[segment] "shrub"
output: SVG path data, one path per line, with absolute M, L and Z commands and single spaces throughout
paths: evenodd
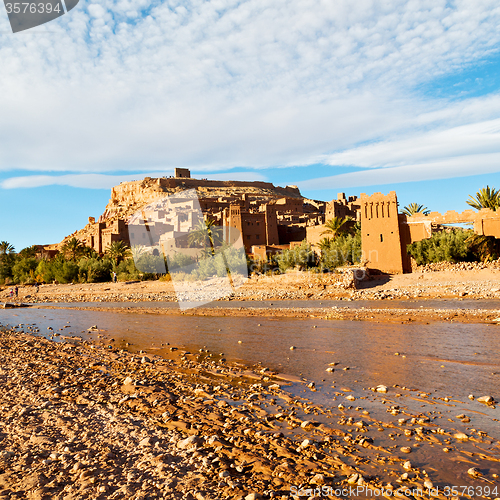
M 286 272 L 288 269 L 292 269 L 298 267 L 300 271 L 309 267 L 313 267 L 317 265 L 317 260 L 315 252 L 312 250 L 311 245 L 304 240 L 301 245 L 291 249 L 285 250 L 279 254 L 277 254 L 274 258 L 279 268 L 282 273 Z
M 88 258 L 82 258 L 78 264 L 80 281 L 85 281 L 89 283 L 104 282 L 109 281 L 111 277 L 112 267 L 112 262 L 110 259 Z
M 361 261 L 361 234 L 359 231 L 352 235 L 348 234 L 340 236 L 330 241 L 326 247 L 322 249 L 320 263 L 322 267 L 332 270 L 338 267 L 348 264 L 354 264 Z
M 176 252 L 173 256 L 169 258 L 169 265 L 168 267 L 169 271 L 174 271 L 180 268 L 185 267 L 192 265 L 196 262 L 194 258 L 181 252 Z
M 35 281 L 35 272 L 37 268 L 38 263 L 35 257 L 28 257 L 19 259 L 14 265 L 12 269 L 13 277 L 15 283 L 30 283 Z
M 408 253 L 414 258 L 418 265 L 424 265 L 428 263 L 445 261 L 452 262 L 457 262 L 465 260 L 478 260 L 471 250 L 468 240 L 473 234 L 472 230 L 452 229 L 434 233 L 431 238 L 412 243 L 407 246 Z

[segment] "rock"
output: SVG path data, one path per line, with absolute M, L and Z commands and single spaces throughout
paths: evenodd
M 290 348 L 290 350 L 295 350 L 296 348 L 296 347 L 292 345 Z
M 245 500 L 260 500 L 262 498 L 259 494 L 255 493 L 251 492 L 253 493 L 249 493 L 246 497 L 245 495 Z
M 388 390 L 387 386 L 383 385 L 378 385 L 376 388 L 376 392 L 383 393 L 387 393 L 388 391 Z
M 304 439 L 300 445 L 301 448 L 306 448 L 312 445 L 313 441 L 309 439 Z
M 325 484 L 325 476 L 322 474 L 317 474 L 311 479 L 310 483 L 314 485 L 321 485 Z
M 134 385 L 134 380 L 129 376 L 128 376 L 124 379 L 123 384 L 124 385 Z
M 484 404 L 489 404 L 493 403 L 494 400 L 493 397 L 489 396 L 483 396 L 478 398 L 477 397 L 477 401 Z
M 139 442 L 139 446 L 142 447 L 147 447 L 152 446 L 154 445 L 154 441 L 153 439 L 149 437 L 145 437 Z
M 471 467 L 473 468 L 468 469 L 467 473 L 472 477 L 478 478 L 476 477 L 481 477 L 482 475 L 481 471 L 477 468 L 475 467 Z
M 404 453 L 408 454 L 412 452 L 412 448 L 410 447 L 401 447 L 400 450 L 403 454 Z
M 142 364 L 149 363 L 151 362 L 150 358 L 146 356 L 143 356 L 141 360 L 141 362 Z
M 410 470 L 412 469 L 412 465 L 410 461 L 405 461 L 403 465 L 403 468 L 406 470 Z
M 180 449 L 186 449 L 193 448 L 197 447 L 200 442 L 200 438 L 196 435 L 192 435 L 185 439 L 178 441 L 176 446 Z
M 432 489 L 434 487 L 433 482 L 428 479 L 424 481 L 424 487 L 427 489 Z
M 465 441 L 469 439 L 469 436 L 464 433 L 460 432 L 458 432 L 453 435 L 455 439 L 463 441 Z
M 353 473 L 347 480 L 347 481 L 349 485 L 353 485 L 357 483 L 360 476 L 358 473 Z
M 303 421 L 301 424 L 301 428 L 305 429 L 307 430 L 312 428 L 314 424 L 310 421 Z

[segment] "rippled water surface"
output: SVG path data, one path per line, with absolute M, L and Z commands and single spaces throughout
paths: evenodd
M 194 352 L 203 347 L 214 353 L 223 353 L 228 361 L 262 365 L 277 372 L 299 377 L 304 380 L 289 387 L 291 392 L 327 407 L 336 407 L 340 403 L 353 406 L 360 405 L 373 416 L 385 421 L 398 419 L 387 414 L 386 409 L 392 404 L 403 405 L 413 412 L 440 412 L 437 423 L 445 429 L 469 432 L 470 426 L 484 430 L 497 441 L 500 436 L 498 421 L 500 410 L 469 400 L 468 395 L 491 395 L 500 400 L 500 326 L 485 324 L 438 323 L 428 324 L 387 324 L 364 321 L 345 321 L 260 317 L 207 317 L 148 314 L 135 312 L 77 310 L 39 309 L 0 310 L 1 325 L 36 324 L 42 334 L 47 335 L 49 326 L 62 335 L 53 340 L 74 336 L 102 341 L 106 345 L 124 347 L 128 341 L 135 350 L 143 349 L 155 354 L 166 352 L 165 343 Z M 383 384 L 390 388 L 388 394 L 373 393 L 367 388 Z M 469 427 L 454 418 L 460 412 L 473 417 Z M 317 390 L 313 393 L 305 384 L 315 381 Z M 92 325 L 98 325 L 99 334 L 86 331 Z M 333 373 L 325 372 L 330 363 L 336 363 Z M 351 403 L 345 399 L 348 394 L 353 394 L 357 401 Z M 433 458 L 439 462 L 439 453 Z

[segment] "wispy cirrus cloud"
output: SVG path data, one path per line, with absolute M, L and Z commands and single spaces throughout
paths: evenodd
M 324 2 L 320 0 L 176 0 L 147 2 L 143 0 L 101 0 L 80 3 L 77 9 L 32 36 L 1 35 L 0 55 L 3 64 L 0 82 L 0 170 L 69 171 L 99 174 L 116 171 L 155 171 L 180 166 L 224 170 L 236 165 L 261 169 L 268 166 L 308 164 L 312 158 L 322 158 L 327 165 L 338 160 L 370 168 L 370 151 L 395 165 L 415 163 L 404 158 L 404 147 L 394 159 L 382 149 L 359 149 L 358 144 L 375 141 L 387 144 L 406 140 L 407 151 L 415 151 L 424 129 L 434 129 L 445 138 L 447 129 L 470 125 L 477 126 L 479 142 L 488 141 L 488 130 L 481 132 L 481 122 L 495 119 L 495 109 L 484 110 L 477 99 L 461 115 L 456 103 L 417 94 L 415 87 L 494 54 L 500 43 L 500 6 L 493 0 L 447 2 L 443 0 L 412 2 L 401 0 L 358 0 L 355 10 L 351 0 Z M 445 149 L 430 147 L 426 161 L 436 161 L 446 156 Z M 7 18 L 0 20 L 0 31 L 8 31 Z M 107 181 L 94 177 L 96 185 L 105 185 Z M 4 186 L 22 182 L 10 180 Z

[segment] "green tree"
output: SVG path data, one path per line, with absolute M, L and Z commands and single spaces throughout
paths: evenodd
M 131 252 L 130 248 L 121 240 L 110 243 L 106 250 L 105 254 L 115 262 L 115 265 L 119 265 L 120 262 L 124 260 L 130 256 Z
M 340 266 L 348 264 L 355 264 L 361 260 L 361 233 L 358 229 L 354 234 L 345 234 L 340 236 L 334 240 L 328 245 L 326 240 L 324 246 L 321 250 L 321 254 L 320 265 L 324 268 L 332 270 Z
M 216 226 L 214 220 L 206 219 L 199 222 L 197 226 L 188 234 L 188 241 L 189 245 L 197 245 L 205 248 L 209 247 L 213 256 L 215 253 L 215 247 L 221 245 L 223 240 L 220 226 Z
M 74 237 L 65 242 L 62 246 L 60 250 L 63 255 L 73 261 L 77 260 L 81 256 L 82 256 L 84 252 L 86 247 L 81 241 Z
M 333 240 L 339 236 L 343 234 L 349 233 L 352 229 L 352 217 L 348 216 L 344 218 L 340 217 L 335 217 L 329 220 L 325 224 L 325 230 L 320 234 L 324 235 L 325 234 L 330 236 Z
M 422 205 L 417 203 L 410 203 L 410 204 L 404 207 L 401 213 L 407 215 L 407 216 L 411 216 L 415 214 L 419 214 L 428 215 L 430 212 L 430 210 Z
M 38 263 L 37 259 L 33 257 L 19 258 L 12 268 L 14 281 L 17 283 L 33 283 L 35 280 L 35 270 L 37 269 Z
M 300 245 L 288 250 L 284 250 L 275 256 L 274 258 L 281 272 L 285 273 L 287 269 L 292 269 L 296 267 L 300 270 L 310 267 L 315 267 L 317 264 L 317 258 L 315 252 L 312 250 L 311 245 L 304 240 Z
M 410 255 L 415 259 L 418 265 L 441 261 L 456 262 L 467 260 L 473 260 L 476 258 L 472 253 L 470 247 L 470 241 L 466 241 L 474 233 L 470 230 L 454 229 L 436 232 L 431 238 L 414 242 L 408 245 L 407 250 Z
M 488 187 L 483 188 L 478 191 L 475 196 L 469 195 L 469 200 L 465 201 L 468 205 L 477 210 L 480 210 L 484 208 L 489 208 L 496 211 L 500 204 L 500 191 L 493 188 Z
M 13 273 L 12 269 L 16 258 L 14 246 L 6 241 L 0 241 L 0 282 L 4 282 L 9 279 L 13 278 Z
M 0 244 L 0 255 L 5 255 L 14 253 L 15 250 L 13 245 L 12 245 L 6 241 L 1 241 Z

